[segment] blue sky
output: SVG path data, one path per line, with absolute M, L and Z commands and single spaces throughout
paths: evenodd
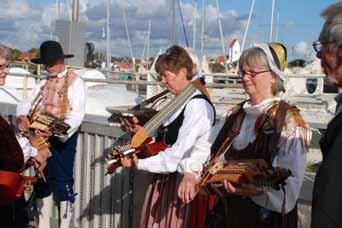
M 169 45 L 170 29 L 170 0 L 111 0 L 112 26 L 111 49 L 114 56 L 129 56 L 128 45 L 123 23 L 122 9 L 126 9 L 128 25 L 133 48 L 134 55 L 138 58 L 142 55 L 145 43 L 148 20 L 152 21 L 150 48 L 151 55 L 155 54 L 159 49 L 164 49 Z M 41 42 L 52 37 L 55 38 L 54 25 L 56 14 L 55 0 L 1 0 L 2 4 L 0 11 L 0 41 L 11 47 L 27 50 L 33 47 L 38 47 Z M 313 54 L 311 44 L 318 37 L 323 21 L 319 15 L 321 11 L 329 5 L 339 1 L 325 0 L 276 0 L 274 24 L 276 20 L 276 16 L 279 12 L 278 40 L 287 46 L 290 58 L 312 58 Z M 225 44 L 227 47 L 232 38 L 238 38 L 242 43 L 242 38 L 245 28 L 251 0 L 219 0 L 220 12 L 222 21 Z M 102 37 L 102 31 L 105 26 L 106 10 L 105 6 L 106 0 L 80 0 L 80 20 L 87 25 L 86 38 L 95 44 L 96 50 L 103 51 L 105 47 L 105 41 Z M 247 48 L 252 42 L 268 41 L 269 33 L 272 0 L 255 0 L 255 7 L 246 44 Z M 205 52 L 210 58 L 222 53 L 221 49 L 215 0 L 207 0 L 206 35 Z M 194 7 L 195 0 L 182 0 L 181 5 L 189 40 L 192 42 L 193 12 L 197 12 L 196 27 L 197 31 L 196 50 L 199 54 L 201 15 L 202 1 L 198 1 L 197 11 Z M 181 45 L 185 45 L 179 15 L 177 21 L 177 40 Z M 73 0 L 60 0 L 62 8 L 61 19 L 69 19 L 67 3 Z M 277 30 L 275 25 L 274 30 L 274 37 Z

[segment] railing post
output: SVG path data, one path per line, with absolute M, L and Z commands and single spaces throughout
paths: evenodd
M 41 77 L 40 78 L 41 74 L 41 65 L 39 64 L 37 64 L 37 83 L 40 83 Z
M 135 73 L 135 77 L 136 81 L 139 81 L 140 79 L 140 75 L 137 73 Z M 136 89 L 135 87 L 136 93 L 140 94 L 139 93 L 139 84 L 136 84 Z
M 28 96 L 27 88 L 28 86 L 28 76 L 27 73 L 24 77 L 23 84 L 23 100 L 27 98 Z M 26 71 L 29 71 L 28 65 L 29 64 L 25 63 L 24 67 Z

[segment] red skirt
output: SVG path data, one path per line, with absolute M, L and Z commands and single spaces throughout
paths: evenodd
M 198 195 L 190 204 L 183 204 L 177 195 L 178 186 L 183 176 L 177 173 L 173 173 L 171 174 L 157 174 L 148 188 L 145 199 L 140 222 L 140 228 L 169 228 L 173 227 L 182 228 L 200 228 L 204 227 L 206 215 L 208 211 L 214 204 L 213 199 L 206 196 Z

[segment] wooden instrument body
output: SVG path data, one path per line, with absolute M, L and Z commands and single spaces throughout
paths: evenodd
M 66 135 L 68 130 L 71 129 L 69 125 L 60 120 L 56 117 L 40 109 L 36 109 L 29 117 L 30 127 L 29 131 L 26 135 L 30 142 L 32 146 L 36 148 L 40 153 L 46 157 L 51 157 L 51 152 L 49 148 L 49 142 L 48 144 L 49 137 L 45 136 L 35 135 L 35 128 L 43 132 L 50 131 L 53 135 L 57 136 L 61 136 Z
M 153 143 L 151 138 L 148 138 L 145 143 L 140 146 L 136 148 L 130 148 L 125 151 L 120 151 L 120 147 L 115 147 L 117 148 L 113 149 L 112 153 L 114 157 L 106 163 L 110 164 L 107 167 L 107 174 L 110 174 L 114 172 L 116 168 L 120 167 L 121 165 L 120 158 L 122 157 L 129 156 L 133 154 L 136 154 L 138 158 L 145 158 L 156 155 L 167 148 L 167 145 L 162 141 L 154 142 Z
M 161 110 L 157 112 L 153 113 L 152 118 L 139 130 L 133 136 L 129 145 L 115 156 L 114 158 L 107 162 L 108 166 L 107 167 L 108 173 L 112 173 L 116 168 L 120 166 L 120 157 L 135 153 L 137 154 L 141 153 L 140 157 L 145 157 L 152 156 L 164 150 L 167 146 L 162 142 L 157 142 L 157 144 L 151 144 L 152 138 L 154 134 L 164 121 L 168 118 L 186 102 L 194 93 L 197 90 L 201 91 L 201 93 L 209 97 L 209 95 L 206 89 L 199 80 L 195 80 L 190 83 L 186 88 L 171 101 Z M 168 92 L 167 90 L 158 95 L 160 97 Z M 139 109 L 143 110 L 144 105 L 140 105 Z M 115 154 L 115 147 L 114 149 L 114 156 Z
M 48 137 L 45 137 L 37 135 L 33 133 L 31 133 L 27 135 L 27 136 L 32 146 L 36 148 L 42 155 L 46 157 L 50 157 L 52 154 L 49 148 L 48 139 Z
M 243 195 L 252 195 L 252 194 L 256 188 L 264 189 L 265 188 L 270 189 L 280 190 L 281 186 L 286 185 L 285 181 L 291 174 L 290 170 L 282 168 L 276 167 L 278 168 L 269 167 L 266 162 L 262 159 L 252 159 L 250 160 L 234 160 L 222 163 L 218 162 L 210 165 L 206 167 L 199 183 L 199 188 L 205 188 L 209 185 L 209 188 L 213 188 L 222 187 L 222 181 L 226 180 L 230 182 L 237 187 L 245 190 Z M 250 187 L 254 185 L 254 189 Z
M 31 186 L 37 182 L 37 179 L 34 177 L 23 176 L 20 174 L 15 172 L 5 171 L 0 171 L 0 206 L 8 204 L 15 201 L 17 199 L 21 197 L 25 190 L 27 188 Z
M 67 132 L 70 128 L 70 126 L 66 123 L 54 116 L 40 109 L 37 109 L 31 116 L 29 119 L 30 123 L 30 128 L 33 129 L 39 129 L 39 130 L 44 132 L 46 131 L 50 131 L 53 135 L 58 136 L 62 136 L 67 134 Z
M 50 131 L 53 135 L 58 136 L 62 136 L 67 134 L 67 132 L 71 127 L 63 121 L 68 111 L 68 90 L 70 71 L 68 71 L 65 80 L 65 85 L 62 95 L 61 114 L 60 119 L 48 113 L 42 109 L 38 108 L 39 104 L 42 102 L 43 96 L 43 91 L 46 85 L 46 84 L 42 86 L 39 92 L 32 102 L 31 104 L 31 108 L 28 115 L 28 119 L 30 124 L 28 132 L 25 132 L 26 137 L 28 138 L 33 147 L 37 148 L 40 153 L 46 157 L 50 157 L 51 153 L 48 142 L 49 137 L 45 136 L 40 136 L 35 134 L 35 129 L 45 132 Z

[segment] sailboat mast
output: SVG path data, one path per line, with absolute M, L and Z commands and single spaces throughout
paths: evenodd
M 60 1 L 58 0 L 56 0 L 56 18 L 59 19 L 60 17 Z
M 106 52 L 107 55 L 106 62 L 107 69 L 106 76 L 108 79 L 110 76 L 110 68 L 111 58 L 110 41 L 110 7 L 111 5 L 110 0 L 107 0 L 107 25 L 106 48 L 107 49 Z
M 275 37 L 275 41 L 280 41 L 278 40 L 279 38 L 279 12 L 277 12 L 277 20 L 276 29 L 275 33 L 276 31 Z
M 252 14 L 253 12 L 255 0 L 252 0 L 251 6 L 250 9 L 247 23 L 246 28 L 243 39 L 241 49 L 242 52 L 244 49 L 244 48 L 247 36 L 250 23 Z
M 195 9 L 193 15 L 193 49 L 195 52 L 196 48 L 196 20 L 197 4 L 197 0 L 195 0 Z
M 224 38 L 222 29 L 222 25 L 220 15 L 220 11 L 219 7 L 218 0 L 216 0 L 217 13 L 217 17 L 219 26 L 219 29 L 221 41 L 222 51 L 224 58 L 224 62 L 225 72 L 228 72 L 228 68 L 227 65 L 225 49 Z
M 271 16 L 270 31 L 269 38 L 269 42 L 272 42 L 273 36 L 273 24 L 274 12 L 275 0 L 272 0 L 272 9 Z
M 123 17 L 125 28 L 125 30 L 127 38 L 130 54 L 133 64 L 134 66 L 135 64 L 135 60 L 134 58 L 132 46 L 129 33 L 128 28 L 127 20 L 126 15 L 126 10 L 124 7 L 123 12 Z
M 79 21 L 79 0 L 73 0 L 72 7 L 72 21 L 77 22 Z
M 176 7 L 176 3 L 175 1 L 177 0 L 172 0 L 171 13 L 171 29 L 170 40 L 171 44 L 175 44 L 176 43 L 175 26 L 176 22 L 175 24 L 175 15 Z
M 151 20 L 149 20 L 148 30 L 147 45 L 147 52 L 146 56 L 147 62 L 146 60 L 147 65 L 146 63 L 147 68 L 146 68 L 148 71 L 149 67 L 149 51 L 150 41 L 151 25 Z
M 201 57 L 205 56 L 204 55 L 204 47 L 205 31 L 204 33 L 205 29 L 205 25 L 206 11 L 205 7 L 206 5 L 206 0 L 203 0 L 202 3 L 202 19 L 201 36 Z

